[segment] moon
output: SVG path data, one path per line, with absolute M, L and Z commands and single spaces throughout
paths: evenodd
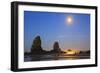
M 71 16 L 67 16 L 66 19 L 66 23 L 68 24 L 72 24 L 73 22 L 73 17 Z

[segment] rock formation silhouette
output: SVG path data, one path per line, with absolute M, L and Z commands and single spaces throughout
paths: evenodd
M 59 46 L 59 44 L 56 40 L 56 42 L 54 42 L 53 49 L 51 52 L 56 53 L 63 53 L 63 50 L 62 52 Z
M 49 51 L 42 50 L 44 49 L 41 47 L 41 40 L 40 36 L 36 36 L 34 40 L 33 41 L 31 48 L 31 55 L 37 54 L 35 55 L 48 54 L 53 54 L 60 53 L 65 53 L 62 51 L 61 50 L 59 47 L 59 43 L 56 41 L 55 43 L 54 41 L 53 50 Z
M 35 39 L 33 41 L 31 48 L 31 54 L 40 54 L 44 52 L 41 46 L 41 40 L 40 36 L 39 36 L 35 37 Z

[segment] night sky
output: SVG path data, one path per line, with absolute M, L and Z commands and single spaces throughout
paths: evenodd
M 63 50 L 72 49 L 85 50 L 89 50 L 90 48 L 90 14 L 86 14 L 72 13 L 61 13 L 57 12 L 59 13 L 51 12 L 40 12 L 28 11 L 24 11 L 24 48 L 26 53 L 26 51 L 28 52 L 30 51 L 32 43 L 34 38 L 39 35 L 41 37 L 42 43 L 42 47 L 43 49 L 48 51 L 53 49 L 53 45 L 55 41 L 58 41 L 59 43 L 60 48 Z M 69 16 L 71 17 L 72 21 L 72 23 L 67 22 L 66 20 L 67 20 Z

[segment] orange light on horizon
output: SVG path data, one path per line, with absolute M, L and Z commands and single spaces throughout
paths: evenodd
M 73 49 L 67 49 L 69 50 L 65 50 L 66 54 L 72 55 L 77 54 L 81 51 Z

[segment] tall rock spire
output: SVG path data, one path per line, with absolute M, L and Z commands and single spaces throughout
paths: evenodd
M 35 37 L 35 39 L 33 41 L 31 48 L 31 54 L 38 54 L 42 52 L 43 51 L 41 45 L 41 40 L 40 36 L 39 36 Z

